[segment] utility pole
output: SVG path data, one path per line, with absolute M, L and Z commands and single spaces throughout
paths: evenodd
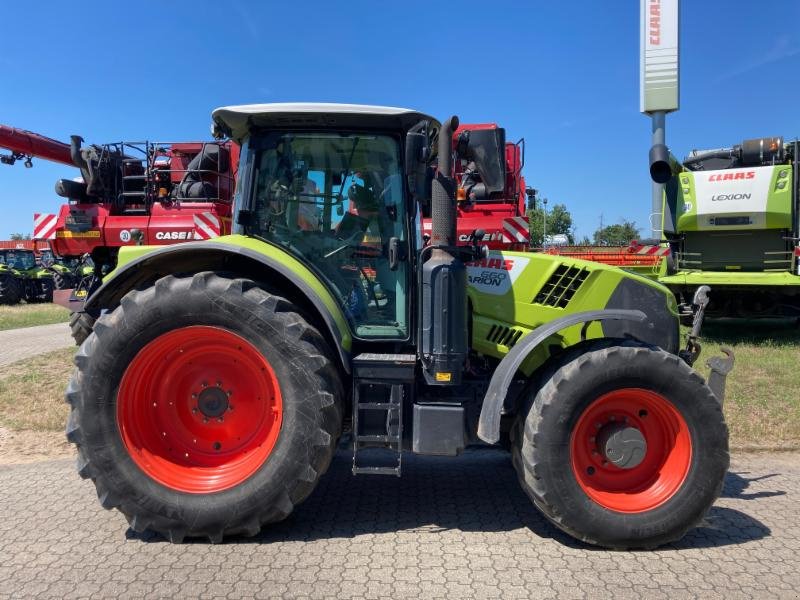
M 548 200 L 545 196 L 543 199 L 543 232 L 542 247 L 544 248 L 546 244 L 546 239 L 547 217 L 547 204 Z
M 650 221 L 653 238 L 660 239 L 663 234 L 661 222 L 664 218 L 662 208 L 664 185 L 672 176 L 669 152 L 666 145 L 665 126 L 665 114 L 679 109 L 679 0 L 640 0 L 640 111 L 652 118 L 652 145 L 649 158 L 651 178 L 653 179 Z

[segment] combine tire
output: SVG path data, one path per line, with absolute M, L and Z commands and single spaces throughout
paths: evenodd
M 257 287 L 252 281 L 203 273 L 190 277 L 165 276 L 148 289 L 127 293 L 117 309 L 98 318 L 92 333 L 75 356 L 77 368 L 65 395 L 72 408 L 67 426 L 67 438 L 78 446 L 78 474 L 94 481 L 102 507 L 120 509 L 135 531 L 154 530 L 175 543 L 187 537 L 203 537 L 218 543 L 227 535 L 255 535 L 264 524 L 284 519 L 312 490 L 330 463 L 341 428 L 342 385 L 324 340 L 288 300 Z
M 0 275 L 0 305 L 14 305 L 19 303 L 21 299 L 21 294 L 19 285 L 13 276 L 6 274 L 4 275 Z
M 659 349 L 621 340 L 614 343 L 594 342 L 556 359 L 537 390 L 531 393 L 514 433 L 513 461 L 523 488 L 546 517 L 562 530 L 587 543 L 619 549 L 656 547 L 678 539 L 700 522 L 720 493 L 729 462 L 727 430 L 720 405 L 704 381 L 680 359 Z
M 69 326 L 70 324 L 71 335 L 75 341 L 79 347 L 89 336 L 92 332 L 95 320 L 92 316 L 86 313 L 78 312 L 73 312 L 70 316 Z

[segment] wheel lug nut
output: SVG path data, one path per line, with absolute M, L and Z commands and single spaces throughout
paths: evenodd
M 231 396 L 233 392 L 231 391 L 233 390 L 229 390 L 226 392 L 228 396 Z
M 203 388 L 208 387 L 208 383 L 205 381 L 203 381 L 201 385 Z
M 192 393 L 191 396 L 194 400 L 195 399 L 197 398 L 197 394 L 196 393 Z
M 205 418 L 203 418 L 203 423 L 206 424 L 208 423 L 208 418 L 203 417 Z
M 224 421 L 223 417 L 218 417 L 218 422 L 222 423 Z
M 198 410 L 195 406 L 193 409 L 192 407 L 192 413 L 195 414 L 199 411 Z

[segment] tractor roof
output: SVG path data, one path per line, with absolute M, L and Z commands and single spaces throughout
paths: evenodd
M 421 120 L 430 120 L 436 128 L 440 126 L 438 120 L 428 115 L 409 109 L 393 107 L 350 104 L 322 103 L 271 103 L 221 107 L 213 111 L 212 116 L 213 121 L 212 130 L 215 136 L 228 136 L 237 141 L 245 137 L 251 127 L 288 127 L 359 128 L 363 127 L 407 130 Z

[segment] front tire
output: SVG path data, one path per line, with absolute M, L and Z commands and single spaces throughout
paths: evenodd
M 21 299 L 21 293 L 19 284 L 14 277 L 8 274 L 0 275 L 0 305 L 15 305 L 19 303 Z
M 94 480 L 102 506 L 121 510 L 135 531 L 154 530 L 175 543 L 186 537 L 203 536 L 215 543 L 233 534 L 255 535 L 264 524 L 284 519 L 312 490 L 330 463 L 341 428 L 342 386 L 324 339 L 287 300 L 255 286 L 252 281 L 202 273 L 189 278 L 165 277 L 146 290 L 128 292 L 117 309 L 100 317 L 76 356 L 77 368 L 66 393 L 72 408 L 67 427 L 67 438 L 78 446 L 80 476 Z
M 513 461 L 523 488 L 546 517 L 562 530 L 587 543 L 619 549 L 656 547 L 678 539 L 699 523 L 720 494 L 729 462 L 727 430 L 718 401 L 700 376 L 677 357 L 656 348 L 621 340 L 591 343 L 554 360 L 539 389 L 532 391 L 515 429 Z

